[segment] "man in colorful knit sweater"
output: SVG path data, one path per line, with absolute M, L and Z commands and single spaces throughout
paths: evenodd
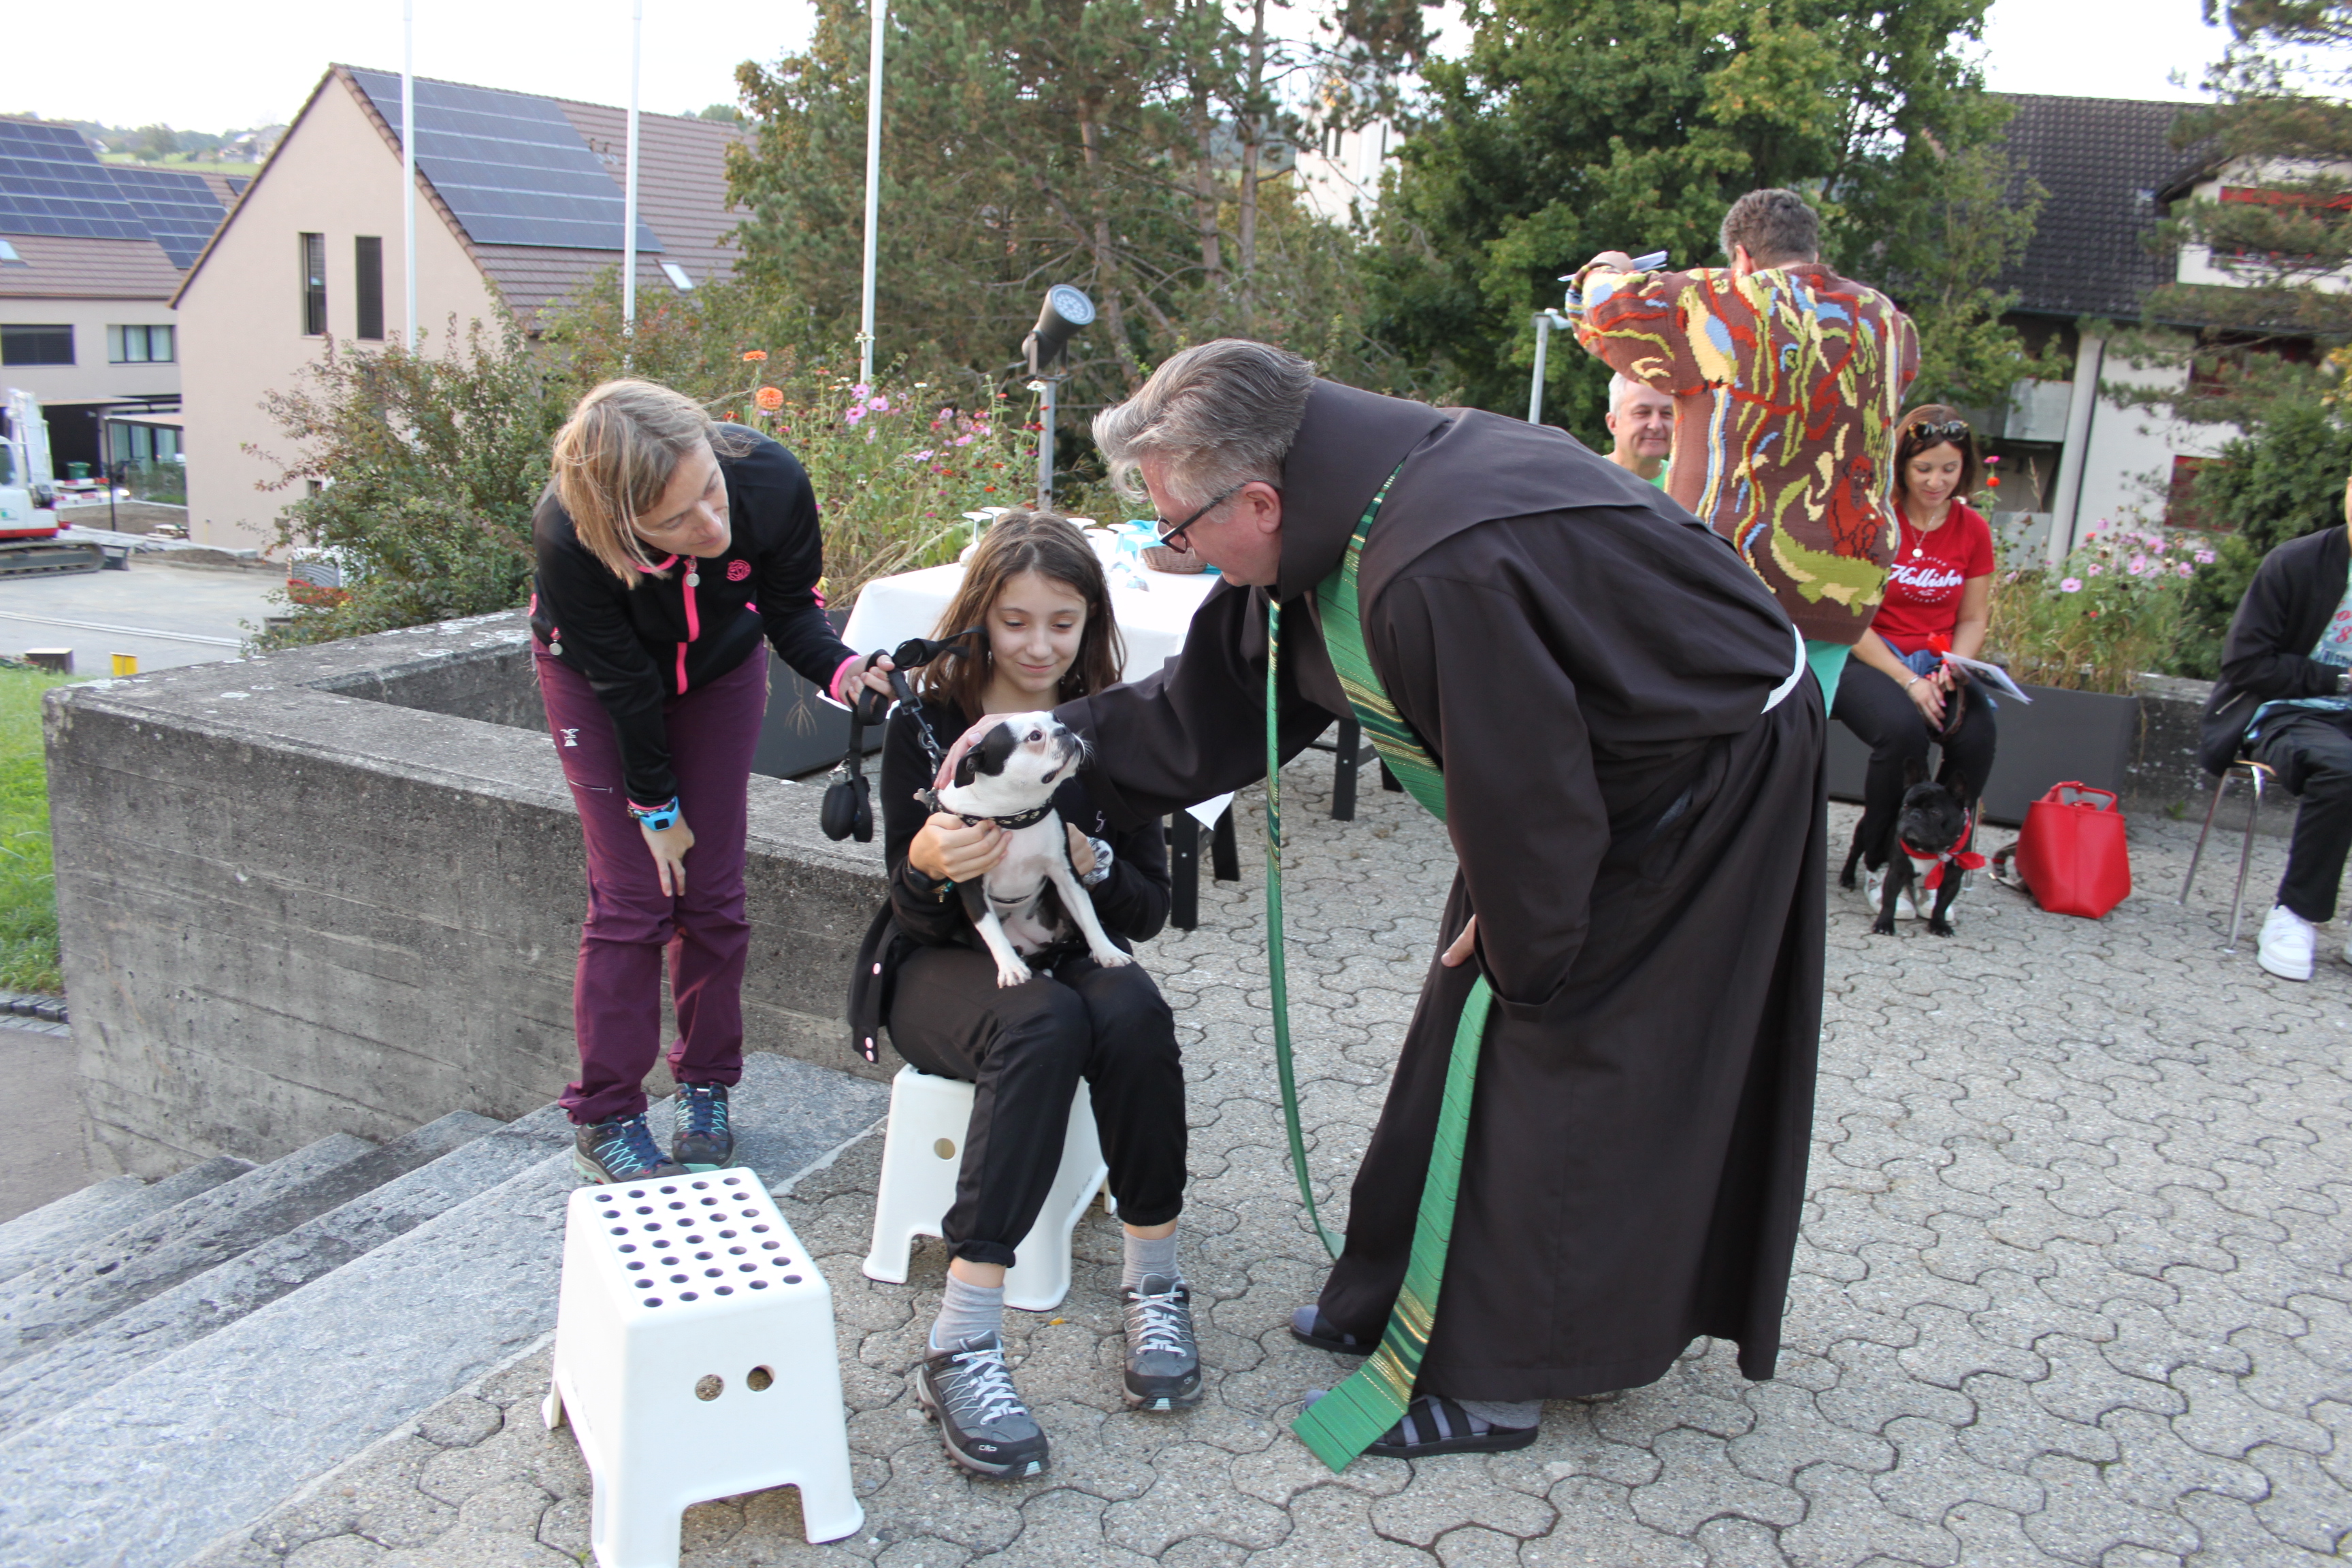
M 1833 693 L 1848 651 L 1872 624 L 1898 533 L 1891 500 L 1891 458 L 1904 393 L 1918 371 L 1917 337 L 1910 321 L 1882 293 L 1835 275 L 1818 261 L 1818 217 L 1797 192 L 1769 188 L 1747 194 L 1727 213 L 1719 234 L 1729 268 L 1635 273 L 1622 252 L 1599 255 L 1574 277 L 1568 300 L 1580 342 L 1622 374 L 1675 398 L 1675 458 L 1665 484 L 1670 496 L 1736 545 L 1804 635 L 1814 672 L 1825 693 Z

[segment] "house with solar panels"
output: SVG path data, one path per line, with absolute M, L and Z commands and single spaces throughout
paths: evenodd
M 162 472 L 156 493 L 168 498 L 178 492 L 183 386 L 173 296 L 247 182 L 216 174 L 104 163 L 78 130 L 60 123 L 0 116 L 0 395 L 10 386 L 32 392 L 45 407 L 55 470 L 62 479 L 76 463 L 96 475 L 105 458 L 139 468 L 142 480 Z
M 270 393 L 294 390 L 331 342 L 362 351 L 401 338 L 404 293 L 401 83 L 397 73 L 331 66 L 174 295 L 188 408 L 190 536 L 219 547 L 270 547 L 284 494 L 263 489 L 281 470 L 261 453 L 291 454 L 261 405 Z M 625 112 L 614 107 L 415 79 L 416 314 L 431 353 L 476 321 L 495 324 L 503 310 L 524 322 L 619 267 L 623 254 Z M 641 307 L 724 276 L 734 262 L 724 158 L 740 128 L 697 119 L 641 114 L 637 280 Z

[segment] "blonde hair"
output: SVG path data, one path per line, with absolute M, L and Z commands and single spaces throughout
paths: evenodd
M 678 464 L 706 441 L 718 455 L 740 456 L 757 439 L 748 429 L 712 422 L 700 405 L 672 389 L 646 380 L 620 379 L 604 382 L 583 396 L 554 438 L 551 452 L 554 487 L 583 545 L 631 590 L 646 575 L 661 575 L 634 525 L 642 514 L 656 505 L 674 477 Z

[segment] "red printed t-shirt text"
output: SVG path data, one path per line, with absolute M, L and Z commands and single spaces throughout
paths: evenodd
M 1887 576 L 1884 599 L 1871 628 L 1906 655 L 1924 649 L 1931 637 L 1955 629 L 1964 584 L 1968 579 L 1990 574 L 1995 563 L 1990 527 L 1983 516 L 1965 504 L 1955 501 L 1943 526 L 1924 533 L 1906 520 L 1900 531 L 1901 543 Z

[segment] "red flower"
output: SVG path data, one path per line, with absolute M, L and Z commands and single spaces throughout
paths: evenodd
M 754 349 L 744 353 L 741 357 L 745 363 L 764 363 L 769 357 L 765 350 Z

